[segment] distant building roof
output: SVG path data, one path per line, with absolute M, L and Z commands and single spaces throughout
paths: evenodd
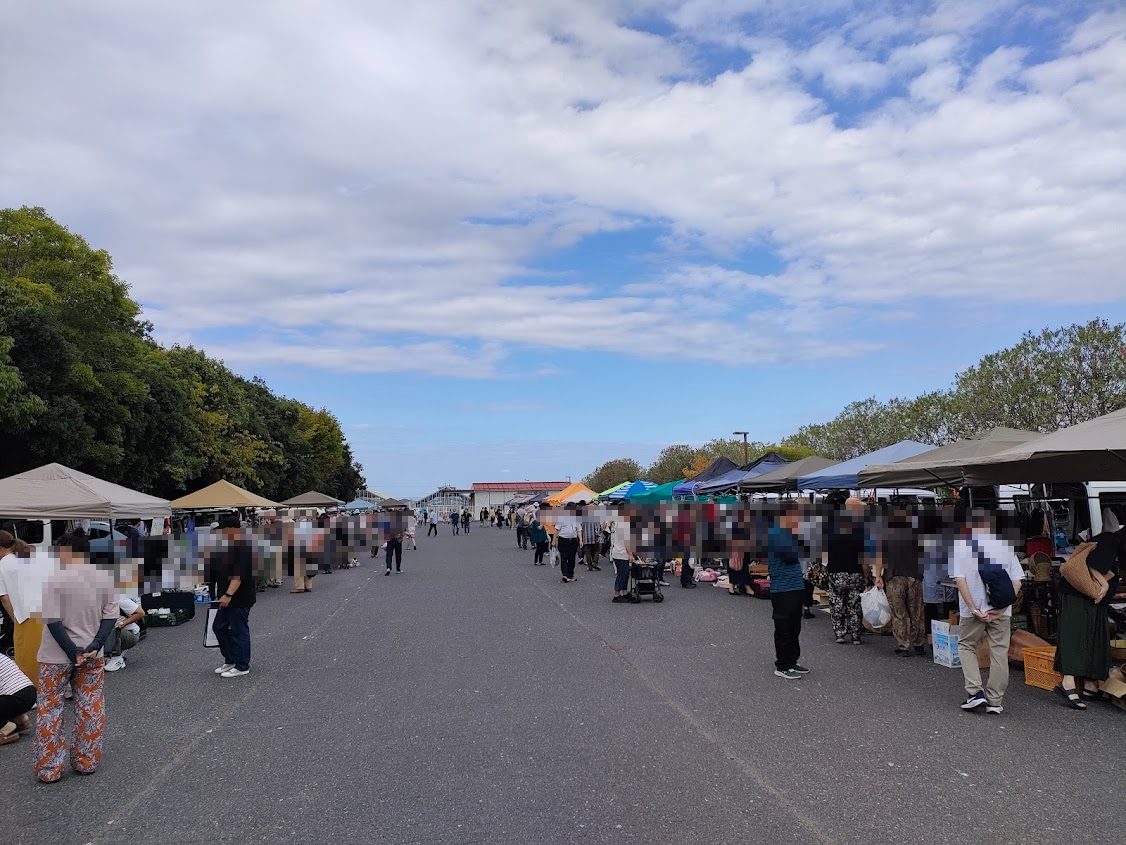
M 511 482 L 475 482 L 472 486 L 473 492 L 533 492 L 542 491 L 553 492 L 565 489 L 572 482 L 564 481 L 515 481 Z

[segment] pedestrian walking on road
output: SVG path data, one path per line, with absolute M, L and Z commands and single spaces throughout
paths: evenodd
M 836 643 L 844 644 L 850 641 L 856 645 L 861 645 L 861 597 L 870 573 L 862 514 L 866 506 L 859 499 L 851 498 L 846 501 L 844 509 L 834 515 L 834 521 L 826 541 L 825 560 L 830 590 L 830 610 Z
M 984 705 L 988 714 L 999 715 L 1003 710 L 1002 700 L 1009 681 L 1008 651 L 1010 647 L 1012 602 L 1021 590 L 1024 572 L 1011 547 L 994 534 L 991 517 L 981 510 L 971 514 L 970 530 L 955 542 L 951 550 L 949 569 L 957 587 L 960 599 L 959 654 L 968 699 L 960 706 L 965 710 L 972 710 Z M 988 593 L 980 569 L 988 566 L 1001 567 L 1012 584 L 1011 600 L 1004 607 L 994 607 L 990 602 L 991 597 L 996 601 L 999 596 Z M 983 689 L 976 645 L 983 636 L 988 639 L 990 659 L 988 680 Z
M 232 513 L 220 516 L 219 529 L 224 538 L 225 548 L 220 551 L 218 564 L 215 568 L 213 582 L 222 589 L 212 594 L 219 596 L 220 606 L 212 626 L 225 662 L 214 671 L 223 678 L 231 678 L 248 674 L 250 670 L 251 644 L 249 616 L 256 599 L 253 575 L 253 557 L 251 547 L 243 538 L 238 516 Z
M 915 654 L 924 656 L 927 630 L 923 598 L 922 542 L 906 509 L 898 506 L 892 512 L 884 531 L 880 546 L 880 554 L 875 564 L 876 587 L 885 591 L 892 615 L 892 630 L 897 643 L 896 654 L 905 657 Z
M 805 588 L 802 572 L 801 560 L 804 555 L 800 538 L 798 506 L 793 501 L 782 504 L 778 519 L 772 520 L 767 530 L 767 553 L 776 658 L 774 675 L 789 680 L 799 679 L 810 671 L 798 662 L 800 657 L 800 636 Z
M 630 533 L 630 524 L 623 513 L 619 512 L 611 525 L 611 544 L 610 555 L 615 571 L 615 577 L 612 600 L 613 603 L 624 603 L 629 601 L 628 588 L 630 573 L 630 564 L 634 556 L 633 542 Z
M 433 535 L 437 536 L 438 532 L 437 523 L 437 512 L 433 510 L 429 512 L 429 524 L 427 536 Z
M 535 548 L 534 559 L 534 565 L 547 565 L 544 558 L 548 551 L 549 547 L 549 536 L 545 526 L 541 523 L 537 514 L 532 517 L 530 536 Z
M 578 521 L 578 517 L 573 508 L 567 507 L 557 522 L 557 532 L 555 538 L 555 545 L 559 548 L 560 559 L 561 579 L 564 584 L 577 581 L 575 575 L 576 557 L 581 541 L 581 530 Z
M 461 521 L 463 532 L 467 535 L 470 531 L 471 515 L 467 507 L 465 508 L 461 515 Z
M 449 519 L 452 529 L 452 535 L 459 535 L 460 517 L 460 513 L 456 510 L 450 512 Z
M 386 567 L 385 576 L 391 575 L 393 557 L 394 559 L 396 573 L 401 575 L 401 566 L 403 546 L 403 539 L 404 533 L 390 533 L 386 546 Z
M 80 530 L 64 536 L 57 549 L 61 567 L 48 578 L 43 587 L 42 615 L 47 627 L 38 654 L 39 671 L 35 774 L 42 783 L 54 783 L 61 779 L 68 754 L 68 745 L 63 726 L 64 702 L 68 689 L 73 691 L 74 711 L 73 737 L 69 749 L 70 768 L 81 774 L 94 774 L 101 761 L 105 722 L 103 646 L 119 616 L 117 591 L 111 575 L 89 562 L 89 540 Z
M 578 505 L 581 513 L 580 527 L 581 533 L 583 559 L 589 571 L 600 571 L 600 566 L 598 565 L 603 531 L 603 524 L 599 519 L 595 507 L 587 505 L 586 501 L 580 501 Z

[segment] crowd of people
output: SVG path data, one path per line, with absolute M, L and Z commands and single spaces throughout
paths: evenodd
M 801 661 L 801 633 L 817 588 L 827 594 L 833 639 L 840 645 L 864 644 L 863 594 L 874 589 L 886 598 L 897 656 L 926 655 L 928 620 L 958 614 L 958 648 L 966 696 L 960 707 L 1000 715 L 1008 681 L 1012 609 L 1024 586 L 1026 574 L 994 512 L 914 511 L 904 507 L 878 509 L 852 498 L 837 508 L 799 502 L 638 506 L 626 504 L 482 509 L 479 522 L 515 530 L 517 548 L 532 552 L 532 566 L 559 565 L 561 584 L 574 584 L 580 559 L 589 572 L 600 571 L 603 557 L 613 565 L 612 603 L 630 603 L 631 564 L 650 560 L 662 587 L 670 565 L 679 570 L 681 588 L 692 590 L 703 576 L 704 561 L 722 561 L 730 595 L 769 592 L 774 628 L 774 676 L 793 681 L 811 672 Z M 12 626 L 14 659 L 0 653 L 0 745 L 12 743 L 35 728 L 35 775 L 46 784 L 61 779 L 67 760 L 75 773 L 92 774 L 100 762 L 105 719 L 104 673 L 124 668 L 124 654 L 144 637 L 145 614 L 138 595 L 146 591 L 145 568 L 153 548 L 163 548 L 164 563 L 210 594 L 215 615 L 210 627 L 224 661 L 214 671 L 224 679 L 247 675 L 251 666 L 250 615 L 258 594 L 292 574 L 292 593 L 310 593 L 313 576 L 356 565 L 364 550 L 385 555 L 386 575 L 401 573 L 403 548 L 417 548 L 414 525 L 449 521 L 453 535 L 468 533 L 471 513 L 463 507 L 443 515 L 428 509 L 364 515 L 326 514 L 302 523 L 272 512 L 221 514 L 210 533 L 140 539 L 127 566 L 108 567 L 92 563 L 89 539 L 80 527 L 67 532 L 45 556 L 0 530 L 0 605 Z M 1108 592 L 1096 600 L 1079 590 L 1062 585 L 1056 668 L 1064 677 L 1058 691 L 1072 708 L 1083 710 L 1111 669 L 1107 604 L 1116 591 L 1126 538 L 1114 513 L 1107 509 L 1086 561 L 1107 580 Z M 74 723 L 69 743 L 62 727 L 65 700 L 74 701 Z M 983 680 L 977 646 L 983 639 L 988 645 L 989 676 Z M 755 578 L 752 570 L 765 562 L 766 578 Z

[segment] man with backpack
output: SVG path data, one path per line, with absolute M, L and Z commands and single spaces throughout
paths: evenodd
M 974 710 L 984 705 L 986 713 L 997 715 L 1003 712 L 1002 700 L 1009 681 L 1008 652 L 1010 643 L 1012 606 L 1021 588 L 1024 572 L 1011 547 L 994 533 L 991 516 L 983 511 L 974 511 L 966 530 L 953 544 L 950 551 L 949 571 L 957 586 L 960 599 L 959 654 L 968 699 L 960 705 L 965 710 Z M 976 648 L 983 635 L 988 640 L 990 663 L 988 680 L 983 689 Z

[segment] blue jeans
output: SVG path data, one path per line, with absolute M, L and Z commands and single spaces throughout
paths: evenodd
M 614 591 L 620 593 L 625 592 L 628 586 L 630 570 L 630 561 L 621 559 L 614 559 L 613 563 L 615 570 L 615 574 Z
M 212 626 L 225 662 L 233 664 L 238 670 L 249 670 L 251 655 L 251 644 L 249 626 L 249 608 L 227 606 L 218 610 Z

